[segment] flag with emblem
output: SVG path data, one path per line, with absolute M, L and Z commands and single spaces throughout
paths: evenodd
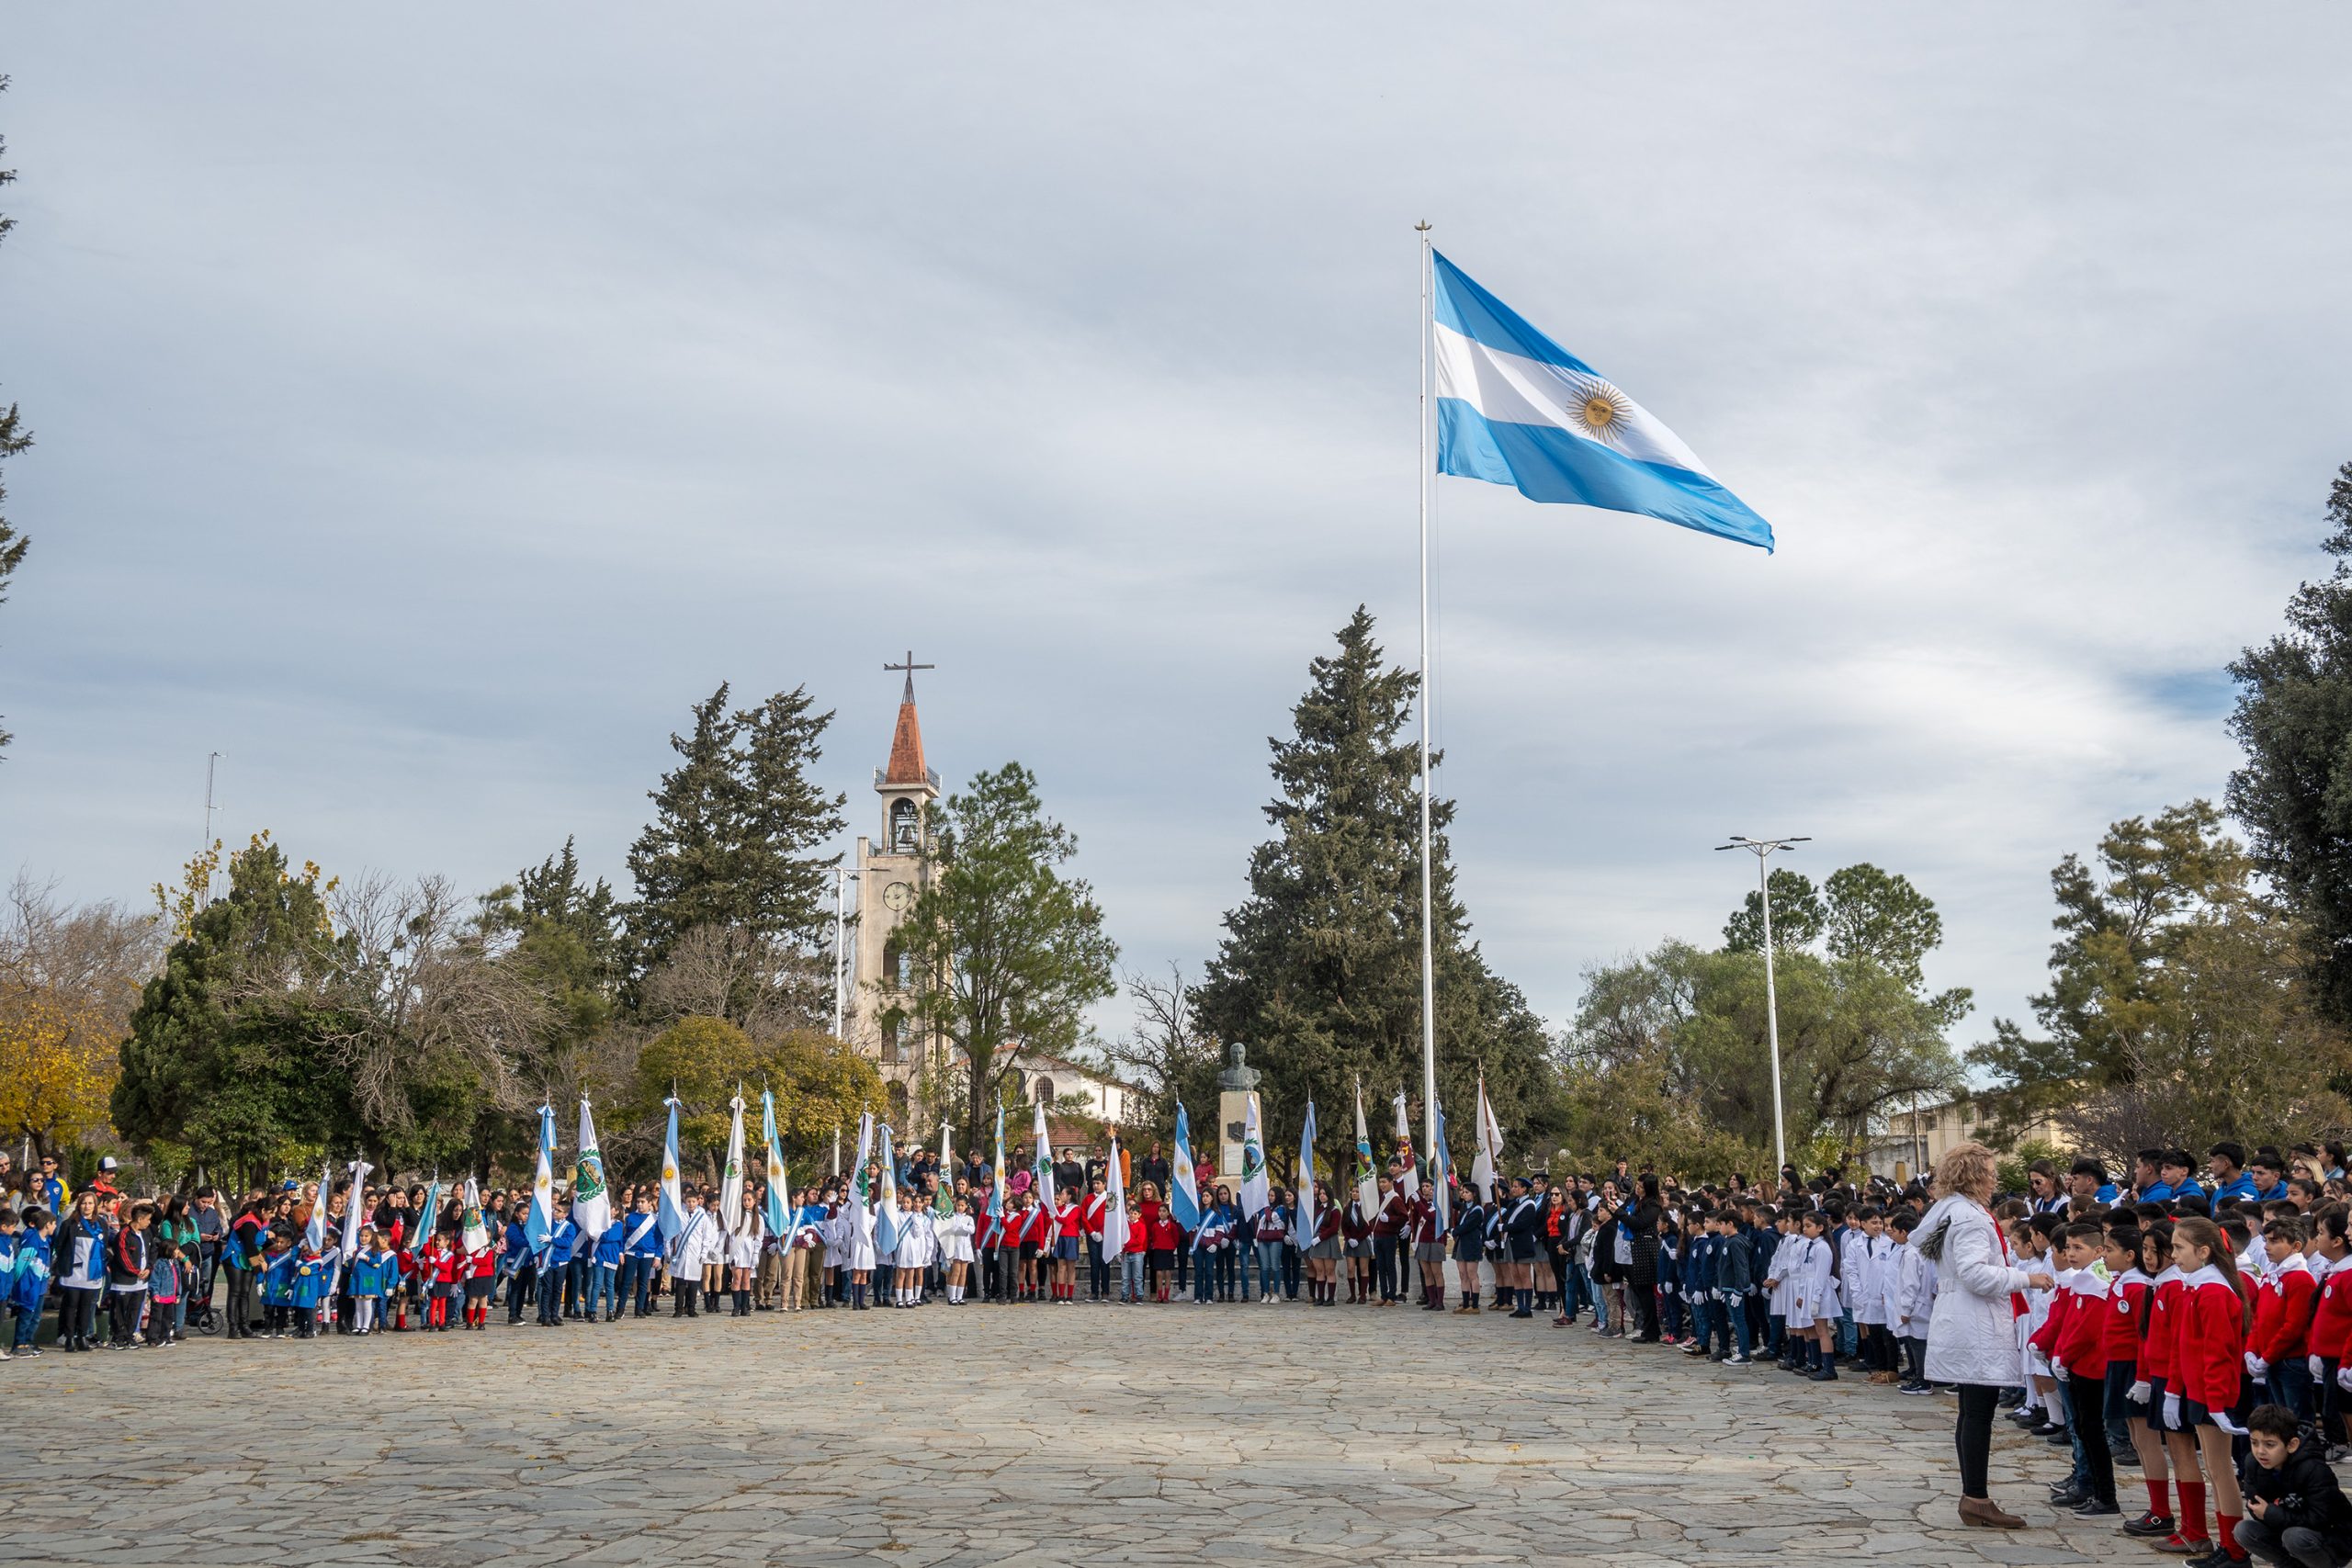
M 738 1227 L 743 1216 L 745 1180 L 744 1173 L 745 1142 L 744 1112 L 746 1106 L 740 1089 L 730 1100 L 731 1116 L 729 1136 L 720 1189 L 720 1214 L 725 1230 L 731 1235 Z
M 1057 1213 L 1051 1144 L 1046 1107 L 1041 1100 L 1035 1108 L 1034 1130 L 1035 1150 L 1033 1175 L 1039 1205 L 1049 1213 Z
M 599 1236 L 612 1224 L 611 1202 L 588 1099 L 583 1093 L 580 1105 L 579 1139 L 570 1214 L 581 1235 L 592 1238 Z
M 478 1251 L 489 1245 L 490 1236 L 484 1215 L 477 1179 L 469 1175 L 464 1183 L 461 1199 L 460 1233 L 461 1245 L 468 1251 Z
M 1238 1201 L 1245 1218 L 1253 1216 L 1267 1207 L 1270 1201 L 1270 1184 L 1263 1148 L 1258 1098 L 1252 1093 L 1248 1096 L 1245 1115 L 1241 1173 Z
M 787 1237 L 787 1173 L 780 1149 L 775 1101 L 772 1090 L 763 1088 L 763 1134 L 764 1156 L 765 1195 L 763 1210 L 763 1217 L 768 1235 L 780 1239 Z
M 540 1134 L 530 1201 L 524 1229 L 530 1249 L 535 1253 L 544 1252 L 554 1229 L 552 1212 L 553 1189 L 552 1162 L 557 1141 L 555 1118 L 550 1105 L 543 1104 L 540 1112 Z
M 1111 1141 L 1106 1179 L 1107 1190 L 1101 1252 L 1106 1259 L 1117 1259 L 1125 1250 L 1129 1231 L 1125 1190 L 1122 1170 L 1117 1139 L 1114 1134 Z
M 1430 354 L 1433 364 L 1439 473 L 1510 485 L 1532 502 L 1576 504 L 1651 516 L 1717 536 L 1772 550 L 1774 535 L 1766 521 L 1724 486 L 1676 434 L 1613 383 L 1543 333 L 1441 254 L 1434 252 Z
M 1171 1217 L 1187 1232 L 1195 1231 L 1200 1227 L 1201 1211 L 1187 1113 L 1180 1101 L 1176 1111 L 1172 1172 L 1169 1200 Z
M 1375 1212 L 1378 1203 L 1374 1174 L 1374 1159 L 1369 1136 L 1360 1079 L 1355 1086 L 1355 1128 L 1357 1162 L 1356 1199 L 1362 1214 L 1367 1222 Z
M 658 1191 L 657 1222 L 666 1253 L 683 1229 L 686 1219 L 683 1206 L 679 1129 L 680 1102 L 673 1095 L 664 1100 L 668 1113 Z
M 879 1187 L 875 1198 L 875 1247 L 877 1259 L 886 1258 L 896 1251 L 899 1221 L 894 1152 L 890 1127 L 883 1123 L 878 1129 L 879 1144 Z

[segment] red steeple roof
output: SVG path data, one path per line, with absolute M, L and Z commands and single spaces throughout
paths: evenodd
M 921 785 L 926 784 L 928 776 L 910 671 L 907 677 L 885 775 L 885 784 L 892 785 Z

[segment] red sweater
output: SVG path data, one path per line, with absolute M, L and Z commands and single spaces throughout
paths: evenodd
M 2341 1360 L 2352 1337 L 2352 1266 L 2337 1264 L 2317 1288 L 2314 1315 L 2308 1337 L 2309 1353 Z
M 2135 1364 L 2140 1356 L 2142 1325 L 2146 1315 L 2149 1283 L 2143 1273 L 2134 1268 L 2110 1283 L 2104 1319 L 2104 1352 L 2109 1364 Z
M 2176 1384 L 2183 1396 L 2213 1410 L 2229 1410 L 2238 1402 L 2245 1348 L 2245 1302 L 2216 1268 L 2210 1265 L 2187 1279 L 2179 1308 L 2174 1314 L 2177 1332 Z
M 2138 1370 L 2143 1380 L 2165 1379 L 2169 1389 L 2177 1389 L 2177 1325 L 2184 1286 L 2177 1268 L 2167 1267 L 2151 1287 L 2151 1301 L 2143 1336 Z
M 2060 1337 L 2053 1361 L 2073 1376 L 2086 1379 L 2104 1377 L 2107 1370 L 2107 1290 L 2087 1269 L 2079 1276 L 2080 1286 L 2069 1292 L 2070 1308 L 2067 1325 Z
M 2263 1280 L 2257 1293 L 2255 1320 L 2247 1348 L 2259 1359 L 2273 1365 L 2305 1356 L 2308 1335 L 2313 1320 L 2319 1285 L 2300 1254 L 2273 1276 Z

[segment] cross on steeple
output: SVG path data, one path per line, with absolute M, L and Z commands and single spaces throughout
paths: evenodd
M 906 680 L 902 702 L 911 704 L 914 700 L 912 687 L 912 672 L 918 670 L 932 670 L 937 667 L 933 664 L 914 662 L 910 649 L 907 651 L 905 662 L 897 664 L 888 663 L 883 667 L 887 672 L 906 671 Z

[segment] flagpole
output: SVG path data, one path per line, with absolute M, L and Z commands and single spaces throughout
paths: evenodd
M 1429 381 L 1431 320 L 1431 224 L 1424 220 L 1415 226 L 1420 241 L 1419 266 L 1421 288 L 1419 332 L 1420 367 L 1419 389 L 1419 716 L 1420 962 L 1425 1126 L 1428 1132 L 1423 1163 L 1438 1159 L 1434 1056 L 1432 894 L 1430 742 L 1430 627 L 1429 586 L 1430 484 Z

